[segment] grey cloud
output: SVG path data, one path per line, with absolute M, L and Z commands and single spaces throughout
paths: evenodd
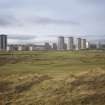
M 17 19 L 13 16 L 9 15 L 2 15 L 1 13 L 0 18 L 0 26 L 3 27 L 10 26 L 16 23 L 17 23 Z
M 33 35 L 25 35 L 21 34 L 21 35 L 14 34 L 10 35 L 11 34 L 8 35 L 9 39 L 24 40 L 31 40 L 35 38 L 37 38 Z
M 46 17 L 32 16 L 28 16 L 20 18 L 18 16 L 16 17 L 15 15 L 11 14 L 0 14 L 0 27 L 16 26 L 20 27 L 21 25 L 23 27 L 29 25 L 27 24 L 34 25 L 48 25 L 52 24 L 59 25 L 80 25 L 80 23 L 79 22 L 71 21 L 73 20 L 59 19 L 55 19 Z
M 60 19 L 56 19 L 44 17 L 34 17 L 29 19 L 28 20 L 28 21 L 33 23 L 34 24 L 39 24 L 46 25 L 50 24 L 63 25 L 79 25 L 81 23 L 73 21 L 69 20 L 64 19 L 66 20 Z

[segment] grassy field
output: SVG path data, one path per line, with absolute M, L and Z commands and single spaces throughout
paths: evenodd
M 37 51 L 33 52 L 0 52 L 0 105 L 105 105 L 105 100 L 104 102 L 105 96 L 105 64 L 105 51 L 75 51 L 71 52 L 67 51 Z
M 45 52 L 47 51 L 41 52 L 37 52 L 38 51 L 34 52 L 23 52 L 5 53 L 1 53 L 0 56 L 0 72 L 3 74 L 20 73 L 48 73 L 53 75 L 54 74 L 66 73 L 71 72 L 78 72 L 92 70 L 98 68 L 105 68 L 105 52 L 94 51 L 86 52 L 88 51 L 74 52 Z

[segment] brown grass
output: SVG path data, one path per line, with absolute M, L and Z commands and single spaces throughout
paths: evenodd
M 0 83 L 0 100 L 2 103 L 1 105 L 3 105 L 3 102 L 5 103 L 4 105 L 105 105 L 105 72 L 101 70 L 102 71 L 92 71 L 79 74 L 75 75 L 65 76 L 67 77 L 60 79 L 62 80 L 56 80 L 52 78 L 47 75 L 32 74 L 24 75 L 26 76 L 21 76 L 17 78 L 17 83 L 12 82 L 2 81 Z M 11 93 L 10 91 L 11 89 Z

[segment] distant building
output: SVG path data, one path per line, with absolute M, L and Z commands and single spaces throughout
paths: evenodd
M 6 51 L 7 49 L 7 35 L 2 34 L 1 36 L 0 34 L 0 51 Z
M 90 49 L 97 49 L 97 45 L 95 44 L 90 44 Z
M 45 45 L 35 45 L 35 49 L 33 50 L 37 50 L 41 51 L 46 50 Z
M 101 44 L 101 48 L 104 49 L 105 49 L 105 44 Z
M 35 45 L 29 45 L 29 51 L 34 51 L 35 49 Z
M 29 45 L 23 45 L 22 48 L 23 46 L 23 51 L 29 51 Z
M 64 50 L 67 50 L 67 45 L 68 44 L 64 43 Z
M 81 48 L 81 38 L 77 38 L 76 45 L 76 50 L 80 50 Z
M 68 37 L 68 38 L 67 50 L 73 50 L 74 48 L 74 44 L 73 37 Z
M 7 51 L 13 51 L 13 45 L 7 45 Z
M 86 39 L 82 39 L 81 42 L 81 49 L 86 49 Z
M 23 49 L 22 45 L 18 45 L 18 51 L 22 51 Z
M 58 50 L 64 50 L 65 48 L 64 38 L 65 37 L 61 36 L 59 37 L 58 38 Z
M 98 42 L 97 45 L 97 49 L 101 49 L 101 42 Z
M 90 43 L 88 42 L 86 42 L 86 48 L 89 49 L 90 47 Z
M 7 35 L 0 35 L 0 51 L 6 51 L 4 50 L 11 51 L 34 51 L 41 50 L 39 51 L 44 50 L 59 50 L 57 51 L 61 50 L 59 51 L 68 50 L 79 50 L 89 48 L 93 49 L 94 48 L 105 48 L 105 44 L 97 43 L 99 44 L 92 44 L 93 42 L 90 44 L 91 43 L 86 41 L 88 40 L 84 39 L 78 38 L 77 37 L 76 44 L 73 42 L 75 42 L 73 37 L 68 37 L 66 40 L 64 36 L 59 36 L 58 39 L 58 43 L 51 43 L 51 45 L 47 42 L 45 42 L 45 43 L 41 45 L 27 44 L 28 43 L 24 44 L 19 43 L 21 44 L 15 44 L 7 45 Z
M 57 50 L 57 44 L 55 43 L 53 43 L 52 48 L 53 50 Z
M 12 44 L 7 46 L 7 51 L 18 51 L 18 45 Z
M 45 42 L 45 50 L 51 50 L 51 47 L 49 43 L 47 42 Z

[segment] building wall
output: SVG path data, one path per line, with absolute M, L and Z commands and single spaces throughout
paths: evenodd
M 74 44 L 73 37 L 69 37 L 68 40 L 67 46 L 67 50 L 73 50 Z
M 53 43 L 52 48 L 53 50 L 57 50 L 57 44 L 55 43 Z
M 51 47 L 49 43 L 47 41 L 45 44 L 45 50 L 51 50 Z
M 65 48 L 64 37 L 62 36 L 61 35 L 58 39 L 58 50 L 64 50 Z
M 0 50 L 4 50 L 3 51 L 7 50 L 7 35 L 0 35 Z
M 81 38 L 77 38 L 76 45 L 76 50 L 80 50 L 81 48 Z
M 34 51 L 35 50 L 34 45 L 30 45 L 29 47 L 29 51 Z
M 82 39 L 81 42 L 81 49 L 86 49 L 86 39 Z

